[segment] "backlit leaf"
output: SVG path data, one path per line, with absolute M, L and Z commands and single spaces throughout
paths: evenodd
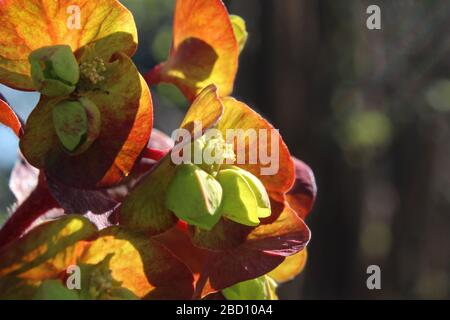
M 123 287 L 131 291 L 139 297 L 149 299 L 187 299 L 191 298 L 193 290 L 193 280 L 192 275 L 185 265 L 176 258 L 158 242 L 151 239 L 148 236 L 136 234 L 122 230 L 116 227 L 111 227 L 100 232 L 99 238 L 94 241 L 83 255 L 81 262 L 89 264 L 95 264 L 100 262 L 109 254 L 113 254 L 109 264 L 113 278 L 117 281 L 121 282 Z
M 227 96 L 232 94 L 235 76 L 237 71 L 239 48 L 227 10 L 221 0 L 177 0 L 175 8 L 173 31 L 172 48 L 168 60 L 155 68 L 146 75 L 146 80 L 151 84 L 156 84 L 160 82 L 168 82 L 177 85 L 187 98 L 191 101 L 205 87 L 213 83 L 217 84 L 220 89 L 220 96 Z
M 8 127 L 19 137 L 22 135 L 23 131 L 21 123 L 17 115 L 16 114 L 8 104 L 4 101 L 0 99 L 0 124 L 2 124 Z
M 21 149 L 25 157 L 34 167 L 46 169 L 46 173 L 55 180 L 72 187 L 85 188 L 103 187 L 117 184 L 129 174 L 136 160 L 148 141 L 153 121 L 151 96 L 146 84 L 140 76 L 136 68 L 130 59 L 122 54 L 117 54 L 114 62 L 108 64 L 110 69 L 104 85 L 105 90 L 87 91 L 80 93 L 96 104 L 101 114 L 101 128 L 98 137 L 86 151 L 78 155 L 70 155 L 62 147 L 52 125 L 52 111 L 55 105 L 65 97 L 51 98 L 41 97 L 40 101 L 29 117 L 25 129 L 25 133 L 20 143 Z M 41 141 L 37 145 L 34 141 Z
M 0 37 L 2 41 L 0 48 L 0 82 L 13 88 L 25 90 L 33 90 L 34 86 L 30 76 L 30 65 L 27 58 L 31 52 L 42 47 L 63 44 L 69 45 L 74 52 L 88 44 L 116 33 L 129 34 L 128 40 L 117 42 L 115 46 L 116 51 L 121 51 L 131 56 L 137 48 L 137 32 L 133 17 L 129 11 L 116 0 L 101 0 L 97 1 L 81 0 L 62 0 L 58 1 L 48 0 L 37 1 L 27 0 L 5 0 L 0 2 Z

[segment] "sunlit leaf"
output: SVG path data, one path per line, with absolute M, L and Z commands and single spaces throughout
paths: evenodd
M 115 50 L 123 52 L 131 56 L 137 48 L 137 32 L 133 17 L 129 11 L 116 0 L 101 0 L 97 1 L 81 0 L 64 0 L 60 1 L 46 0 L 41 1 L 23 0 L 14 1 L 6 0 L 0 2 L 0 38 L 3 39 L 0 48 L 0 82 L 11 87 L 26 90 L 33 90 L 34 88 L 30 75 L 30 65 L 27 58 L 31 52 L 41 47 L 62 44 L 69 45 L 74 52 L 87 44 L 117 33 L 130 34 L 126 41 L 120 41 L 115 44 Z
M 21 136 L 23 132 L 22 125 L 17 115 L 16 114 L 8 104 L 4 101 L 0 99 L 0 124 L 2 124 L 8 127 L 19 137 Z
M 271 278 L 266 276 L 261 277 L 257 278 L 238 283 L 230 287 L 223 289 L 222 293 L 227 300 L 272 300 L 277 299 L 276 292 L 276 284 Z
M 108 64 L 109 69 L 104 86 L 104 90 L 86 91 L 79 93 L 95 103 L 100 111 L 101 115 L 101 130 L 98 137 L 86 151 L 78 155 L 71 155 L 66 152 L 61 145 L 52 124 L 52 111 L 55 105 L 65 97 L 51 98 L 42 97 L 38 105 L 33 111 L 28 119 L 20 146 L 25 158 L 33 165 L 39 168 L 45 168 L 47 174 L 55 180 L 72 187 L 89 188 L 108 186 L 116 184 L 129 174 L 136 160 L 147 143 L 152 126 L 152 103 L 150 93 L 146 84 L 129 58 L 122 54 L 118 54 L 115 61 Z
M 147 81 L 151 84 L 162 82 L 169 82 L 178 86 L 189 100 L 193 100 L 196 95 L 206 86 L 213 83 L 217 84 L 220 89 L 220 96 L 227 96 L 232 94 L 235 76 L 237 71 L 239 48 L 227 10 L 221 0 L 180 0 L 176 1 L 173 31 L 172 48 L 168 60 L 155 68 L 146 75 Z
M 194 127 L 194 123 L 197 122 L 202 126 L 203 131 L 217 124 L 224 111 L 224 107 L 222 101 L 219 97 L 218 89 L 216 85 L 210 85 L 202 90 L 198 96 L 197 96 L 188 110 L 180 126 L 182 128 L 188 130 L 192 135 Z
M 26 279 L 38 281 L 57 277 L 61 271 L 65 270 L 69 265 L 76 264 L 77 258 L 85 243 L 80 240 L 86 240 L 95 235 L 97 231 L 93 224 L 83 217 L 75 216 L 67 216 L 55 221 L 44 223 L 35 228 L 23 237 L 20 241 L 14 242 L 0 249 L 0 278 L 6 276 L 14 276 Z
M 139 297 L 149 299 L 187 299 L 191 298 L 193 291 L 193 280 L 192 275 L 185 265 L 176 258 L 158 242 L 151 239 L 147 236 L 125 231 L 115 227 L 111 227 L 100 232 L 100 236 L 89 247 L 82 257 L 81 262 L 88 264 L 96 264 L 103 260 L 109 254 L 113 254 L 109 264 L 113 277 L 116 281 L 120 282 L 123 287 L 131 291 Z
M 278 267 L 271 271 L 268 275 L 276 281 L 280 283 L 285 282 L 291 280 L 295 277 L 302 272 L 306 264 L 307 258 L 307 250 L 306 248 L 301 251 L 293 255 L 286 258 Z
M 222 98 L 225 109 L 224 113 L 217 126 L 223 133 L 229 143 L 230 135 L 227 136 L 227 130 L 232 129 L 237 130 L 241 130 L 242 134 L 236 131 L 234 132 L 239 135 L 244 143 L 238 143 L 239 139 L 233 139 L 234 151 L 237 156 L 236 165 L 258 177 L 264 185 L 269 193 L 272 191 L 280 193 L 286 192 L 292 187 L 295 178 L 294 171 L 294 165 L 287 147 L 279 134 L 268 121 L 263 118 L 256 112 L 245 104 L 232 98 Z M 272 149 L 272 133 L 278 141 L 279 150 Z M 254 152 L 255 156 L 255 164 L 251 164 L 249 158 L 250 150 Z M 269 170 L 271 165 L 273 168 L 273 172 L 263 173 L 262 168 Z M 239 163 L 240 156 L 245 156 L 244 160 L 244 164 Z M 261 153 L 268 156 L 267 161 L 261 157 Z M 255 139 L 250 139 L 253 132 Z

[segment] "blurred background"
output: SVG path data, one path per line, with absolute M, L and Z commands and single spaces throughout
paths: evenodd
M 312 232 L 307 268 L 297 279 L 280 287 L 280 297 L 286 299 L 349 299 L 353 298 L 372 299 L 450 299 L 450 51 L 450 2 L 438 0 L 398 0 L 394 1 L 334 0 L 227 0 L 230 13 L 242 16 L 246 21 L 250 37 L 241 59 L 234 95 L 259 111 L 280 130 L 292 153 L 309 164 L 315 173 L 319 190 L 316 206 L 307 220 Z M 122 2 L 134 13 L 139 32 L 139 50 L 133 59 L 143 73 L 165 59 L 170 46 L 174 0 L 128 0 Z M 176 128 L 188 105 L 177 89 L 166 84 L 152 88 L 155 107 L 156 127 L 168 133 Z M 13 200 L 8 188 L 8 176 L 17 153 L 17 142 L 13 134 L 1 126 L 0 131 L 0 224 Z M 39 99 L 37 93 L 21 93 L 0 85 L 0 91 L 24 119 Z M 366 8 L 372 4 L 380 5 L 382 30 L 368 30 L 366 26 Z M 368 290 L 366 286 L 368 265 L 378 265 L 381 269 L 381 290 Z

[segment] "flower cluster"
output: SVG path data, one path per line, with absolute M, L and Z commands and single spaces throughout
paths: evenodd
M 0 50 L 0 83 L 21 90 L 32 90 L 41 92 L 40 100 L 24 125 L 5 100 L 0 100 L 0 122 L 13 130 L 20 140 L 21 158 L 12 172 L 10 186 L 17 199 L 15 210 L 0 231 L 0 299 L 199 299 L 215 297 L 230 299 L 275 299 L 277 284 L 291 279 L 303 270 L 310 233 L 304 221 L 315 201 L 316 189 L 312 171 L 302 162 L 293 158 L 279 133 L 264 119 L 247 105 L 231 97 L 240 54 L 248 37 L 243 18 L 229 14 L 221 0 L 176 0 L 172 45 L 168 59 L 141 77 L 131 58 L 137 47 L 137 33 L 132 14 L 116 0 L 41 1 L 21 0 L 0 2 L 1 37 L 5 40 Z M 168 137 L 153 128 L 152 101 L 149 86 L 164 82 L 177 86 L 191 103 L 179 130 L 192 134 L 188 141 Z M 262 173 L 266 164 L 261 152 L 250 158 L 239 156 L 252 148 L 270 150 L 276 141 L 278 172 L 267 175 Z M 264 138 L 225 139 L 229 130 L 269 130 L 274 134 Z M 78 5 L 82 16 L 80 29 L 67 28 L 65 6 Z M 174 163 L 172 156 L 181 150 L 191 154 L 185 163 Z M 195 123 L 201 123 L 203 130 L 195 133 Z M 71 274 L 72 269 L 79 273 L 79 279 Z M 208 155 L 216 161 L 208 161 L 204 155 Z M 208 134 L 208 129 L 217 133 L 213 136 Z

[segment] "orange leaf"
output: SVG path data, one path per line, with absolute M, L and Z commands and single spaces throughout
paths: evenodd
M 15 89 L 30 90 L 34 89 L 30 76 L 30 66 L 28 62 L 28 57 L 31 52 L 41 47 L 62 44 L 68 44 L 74 52 L 88 44 L 111 35 L 119 33 L 130 34 L 128 41 L 122 41 L 117 44 L 117 51 L 121 51 L 130 56 L 135 52 L 137 44 L 137 32 L 132 14 L 116 0 L 100 0 L 96 1 L 84 0 L 62 0 L 58 1 L 50 0 L 35 1 L 29 0 L 1 0 L 0 5 L 0 38 L 2 42 L 0 49 L 0 82 Z
M 4 101 L 0 99 L 0 123 L 8 127 L 20 138 L 23 132 L 22 126 L 20 121 L 17 115 L 16 114 L 8 104 Z
M 193 134 L 194 122 L 198 122 L 201 124 L 203 131 L 217 124 L 224 111 L 224 107 L 220 98 L 217 86 L 212 84 L 202 90 L 195 99 L 190 107 L 187 112 L 180 126 L 180 127 L 189 131 Z
M 146 236 L 133 233 L 122 230 L 116 227 L 111 227 L 100 232 L 99 238 L 92 242 L 89 247 L 80 259 L 81 263 L 95 264 L 99 263 L 109 254 L 113 254 L 109 267 L 115 280 L 121 282 L 123 287 L 130 290 L 139 297 L 150 299 L 190 299 L 193 292 L 193 279 L 192 274 L 187 267 L 176 258 L 163 246 L 158 242 Z
M 0 250 L 0 278 L 8 275 L 36 281 L 57 277 L 59 273 L 66 269 L 68 265 L 75 264 L 80 253 L 85 243 L 83 241 L 95 235 L 97 231 L 94 225 L 86 219 L 82 217 L 72 215 L 64 217 L 58 220 L 44 223 L 35 228 L 19 240 L 11 243 Z
M 306 264 L 307 258 L 307 250 L 306 248 L 301 251 L 291 256 L 286 257 L 285 261 L 278 266 L 278 267 L 271 271 L 268 275 L 276 281 L 280 283 L 285 282 L 291 280 L 295 277 L 302 272 Z
M 235 164 L 252 173 L 258 177 L 264 185 L 268 192 L 272 192 L 282 193 L 286 192 L 292 187 L 295 178 L 294 171 L 294 164 L 288 149 L 281 136 L 270 123 L 249 107 L 244 103 L 232 98 L 228 97 L 222 99 L 225 107 L 224 114 L 218 124 L 218 129 L 222 131 L 224 135 L 228 139 L 226 132 L 227 129 L 237 129 L 254 131 L 257 138 L 252 140 L 246 138 L 244 143 L 240 145 L 234 141 L 235 153 L 238 156 L 237 161 L 239 161 L 239 155 L 246 154 L 245 164 Z M 261 175 L 261 168 L 265 167 L 269 167 L 269 164 L 262 164 L 262 160 L 260 155 L 260 151 L 267 151 L 268 156 L 275 152 L 271 147 L 272 141 L 272 132 L 278 141 L 279 150 L 278 154 L 273 154 L 270 158 L 274 162 L 270 164 L 279 169 L 275 174 L 265 175 Z M 256 159 L 255 164 L 251 164 L 249 160 L 249 154 L 250 150 L 255 151 Z M 262 132 L 266 132 L 267 137 L 266 141 L 262 140 L 259 135 Z M 267 142 L 259 144 L 259 141 Z
M 227 10 L 221 0 L 177 0 L 175 10 L 172 47 L 168 60 L 155 68 L 145 76 L 150 85 L 162 82 L 168 82 L 177 85 L 189 100 L 193 100 L 198 93 L 206 86 L 213 83 L 217 84 L 220 89 L 221 96 L 229 96 L 233 90 L 234 81 L 238 66 L 239 48 Z

